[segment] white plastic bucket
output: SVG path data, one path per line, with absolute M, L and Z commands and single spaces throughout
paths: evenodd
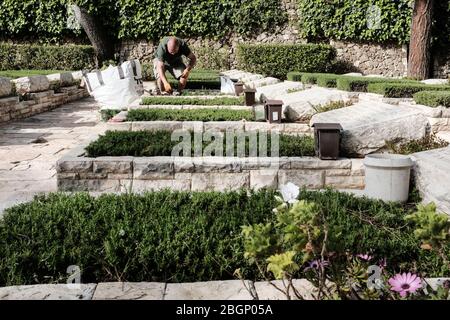
M 413 165 L 412 159 L 408 156 L 393 154 L 373 154 L 365 157 L 364 161 L 365 169 L 365 195 L 371 198 L 387 201 L 406 202 L 409 195 L 409 190 L 411 169 Z

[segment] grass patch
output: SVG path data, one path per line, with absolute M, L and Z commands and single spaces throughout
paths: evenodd
M 275 223 L 275 191 L 261 190 L 257 192 L 178 192 L 162 191 L 143 194 L 105 194 L 96 198 L 86 193 L 41 195 L 30 202 L 7 209 L 0 223 L 0 286 L 19 285 L 42 283 L 67 283 L 67 265 L 77 265 L 82 269 L 82 283 L 94 283 L 112 281 L 127 281 L 134 282 L 149 281 L 186 282 L 233 279 L 233 272 L 240 267 L 245 278 L 255 279 L 259 272 L 245 260 L 241 226 L 269 222 Z M 328 190 L 324 192 L 302 191 L 299 198 L 314 201 L 327 220 L 329 232 L 329 251 L 340 253 L 348 252 L 353 254 L 369 252 L 373 256 L 386 258 L 389 271 L 406 271 L 415 266 L 422 276 L 448 276 L 446 264 L 432 252 L 420 249 L 420 244 L 414 237 L 412 227 L 404 221 L 405 215 L 411 212 L 411 206 L 370 200 Z
M 321 113 L 325 112 L 342 108 L 347 107 L 352 105 L 353 103 L 349 101 L 348 102 L 342 101 L 333 101 L 323 105 L 314 106 L 314 109 L 318 112 L 316 113 Z
M 442 148 L 449 146 L 448 142 L 444 140 L 439 138 L 434 134 L 428 134 L 421 139 L 412 140 L 408 142 L 404 143 L 400 143 L 397 141 L 388 141 L 387 145 L 391 152 L 397 154 L 402 154 L 407 155 L 419 152 Z
M 140 105 L 207 105 L 213 106 L 218 105 L 226 105 L 230 106 L 233 105 L 244 105 L 244 97 L 216 97 L 209 99 L 203 99 L 191 97 L 167 97 L 151 96 L 149 97 L 143 97 Z
M 120 131 L 107 131 L 105 134 L 100 136 L 97 140 L 90 143 L 86 148 L 87 157 L 117 156 L 153 157 L 160 156 L 171 156 L 173 148 L 180 143 L 177 141 L 171 141 L 172 132 L 168 131 L 138 131 L 134 132 Z M 315 156 L 314 143 L 314 138 L 307 136 L 293 136 L 280 134 L 279 139 L 279 155 L 290 157 Z M 271 143 L 271 138 L 269 134 L 267 137 L 267 145 L 268 154 L 270 157 Z M 226 156 L 226 139 L 223 140 L 223 154 L 220 156 Z M 249 155 L 248 147 L 249 139 L 246 139 L 245 157 Z M 204 141 L 202 150 L 209 146 L 212 142 Z M 194 139 L 192 138 L 191 156 L 194 156 Z M 237 137 L 234 141 L 235 152 L 237 148 Z
M 30 76 L 39 75 L 47 75 L 57 73 L 69 72 L 71 71 L 53 70 L 7 70 L 3 71 L 0 71 L 0 77 L 4 77 L 13 79 Z
M 179 110 L 161 109 L 137 109 L 128 111 L 127 121 L 163 121 L 161 120 L 170 121 L 239 121 L 244 119 L 250 121 L 254 119 L 253 111 L 249 110 L 238 110 L 216 109 L 183 109 Z
M 450 88 L 449 91 L 422 91 L 414 94 L 413 98 L 417 104 L 420 104 L 432 107 L 444 106 L 442 107 L 450 108 Z

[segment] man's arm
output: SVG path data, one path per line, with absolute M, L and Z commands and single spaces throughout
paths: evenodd
M 164 62 L 160 61 L 158 61 L 157 66 L 157 70 L 159 74 L 159 77 L 162 82 L 164 86 L 164 90 L 168 92 L 172 90 L 172 89 L 165 75 L 165 69 Z
M 189 63 L 187 67 L 183 73 L 182 77 L 185 78 L 187 78 L 192 69 L 195 67 L 197 60 L 197 59 L 194 53 L 191 52 L 187 57 L 189 61 Z

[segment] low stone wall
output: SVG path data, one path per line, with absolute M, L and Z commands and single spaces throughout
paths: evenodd
M 24 118 L 53 109 L 63 104 L 89 96 L 86 89 L 80 87 L 81 73 L 56 74 L 47 76 L 34 76 L 21 78 L 13 80 L 2 78 L 2 90 L 0 90 L 3 94 L 0 98 L 0 123 Z
M 244 188 L 258 189 L 264 187 L 277 188 L 289 182 L 312 189 L 321 189 L 328 187 L 339 189 L 364 189 L 364 171 L 362 159 L 342 159 L 335 161 L 327 161 L 312 157 L 289 157 L 271 158 L 267 157 L 251 158 L 223 157 L 109 157 L 87 158 L 84 149 L 87 144 L 98 137 L 93 137 L 89 141 L 72 150 L 57 162 L 57 177 L 58 191 L 132 192 L 143 192 L 149 190 L 158 190 L 169 188 L 173 190 L 194 191 L 201 191 L 214 190 L 220 191 Z

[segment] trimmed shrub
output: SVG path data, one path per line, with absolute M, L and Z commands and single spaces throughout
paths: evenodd
M 204 99 L 192 97 L 161 97 L 155 96 L 157 97 L 146 97 L 142 98 L 141 105 L 207 105 L 213 106 L 218 105 L 226 105 L 230 106 L 235 105 L 244 105 L 244 97 L 216 97 L 209 99 Z
M 42 283 L 66 283 L 68 277 L 66 270 L 68 265 L 77 265 L 82 269 L 82 283 L 93 283 L 113 281 L 136 281 L 187 282 L 234 279 L 233 273 L 238 267 L 246 279 L 257 279 L 258 271 L 245 260 L 241 226 L 269 222 L 276 223 L 276 217 L 272 210 L 275 206 L 275 192 L 266 190 L 255 192 L 171 192 L 167 190 L 142 194 L 106 194 L 96 197 L 83 193 L 68 194 L 56 193 L 38 196 L 31 202 L 8 208 L 0 222 L 0 286 L 20 285 Z M 327 221 L 329 232 L 329 251 L 354 254 L 365 253 L 386 258 L 388 271 L 404 271 L 414 267 L 427 277 L 448 276 L 448 266 L 432 251 L 421 250 L 419 241 L 415 239 L 412 226 L 404 221 L 404 217 L 411 212 L 410 207 L 394 203 L 386 203 L 328 190 L 324 192 L 302 190 L 298 198 L 315 202 Z
M 251 122 L 254 118 L 253 112 L 250 110 L 238 110 L 216 109 L 183 109 L 179 110 L 175 109 L 174 110 L 166 109 L 137 109 L 128 111 L 127 121 L 206 121 L 239 121 L 244 119 Z
M 93 46 L 71 45 L 54 46 L 46 45 L 21 45 L 5 43 L 0 43 L 0 70 L 38 69 L 45 70 L 63 70 L 74 71 L 78 70 L 91 69 L 95 67 L 95 56 Z
M 329 70 L 332 62 L 336 56 L 336 52 L 333 46 L 316 44 L 298 44 L 296 45 L 239 45 L 237 51 L 238 68 L 244 70 L 269 76 L 285 79 L 288 73 L 293 71 L 304 72 L 325 72 Z
M 302 80 L 303 73 L 297 72 L 289 72 L 287 75 L 287 79 L 288 81 L 292 81 L 301 82 Z
M 381 94 L 389 98 L 412 98 L 414 94 L 423 91 L 450 91 L 450 86 L 446 85 L 429 85 L 423 84 L 416 82 L 410 82 L 408 83 L 371 83 L 368 87 L 369 92 Z
M 229 62 L 229 47 L 226 46 L 219 49 L 215 49 L 214 47 L 202 46 L 204 47 L 191 47 L 192 50 L 198 58 L 196 67 L 204 69 L 222 70 L 226 70 L 230 69 Z
M 140 157 L 171 156 L 172 149 L 180 142 L 176 141 L 171 141 L 171 131 L 138 131 L 134 132 L 122 131 L 107 131 L 105 134 L 100 136 L 97 140 L 92 142 L 86 148 L 87 155 L 90 157 L 113 156 L 131 156 Z M 314 138 L 307 136 L 294 136 L 281 134 L 279 137 L 279 152 L 280 156 L 315 156 L 314 143 Z M 271 136 L 267 135 L 268 147 L 268 154 L 270 154 Z M 226 156 L 226 139 L 224 139 L 223 156 Z M 203 150 L 211 143 L 205 140 L 203 143 Z M 246 154 L 248 155 L 248 139 L 246 139 Z M 193 156 L 194 148 L 192 144 L 191 152 Z M 193 143 L 195 139 L 191 139 Z M 235 142 L 235 149 L 237 147 Z
M 445 107 L 450 108 L 450 88 L 449 91 L 423 91 L 416 93 L 413 97 L 416 103 L 432 107 L 444 106 Z
M 322 87 L 331 88 L 336 88 L 337 86 L 337 79 L 341 77 L 342 76 L 330 74 L 318 74 L 316 80 L 317 85 Z
M 384 83 L 392 81 L 400 81 L 395 79 L 390 80 L 385 78 L 377 78 L 361 77 L 341 76 L 337 81 L 337 88 L 340 90 L 355 92 L 368 92 L 368 85 L 372 83 L 380 83 L 380 82 Z

